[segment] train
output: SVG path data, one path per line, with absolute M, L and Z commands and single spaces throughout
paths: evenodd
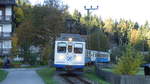
M 83 70 L 85 66 L 85 61 L 86 47 L 86 43 L 84 38 L 82 38 L 80 34 L 64 34 L 64 33 L 59 36 L 61 37 L 59 37 L 55 40 L 54 61 L 54 65 L 56 69 L 56 71 L 65 72 L 63 71 L 68 72 L 83 72 Z
M 86 56 L 85 61 L 86 64 L 101 63 L 109 63 L 111 61 L 110 58 L 110 52 L 97 51 L 93 50 L 88 50 L 87 48 L 86 52 Z

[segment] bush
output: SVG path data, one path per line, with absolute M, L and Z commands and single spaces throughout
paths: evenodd
M 115 71 L 116 73 L 124 75 L 135 75 L 139 70 L 140 65 L 143 63 L 143 57 L 141 53 L 137 51 L 133 48 L 132 49 L 131 45 L 127 45 L 127 46 L 124 52 L 123 53 L 123 54 L 116 66 Z
M 147 42 L 148 41 L 145 41 L 139 40 L 134 46 L 135 49 L 139 51 L 148 51 L 149 47 L 147 46 L 149 46 Z
M 0 57 L 0 68 L 4 67 L 3 66 L 3 61 Z
M 28 62 L 29 64 L 33 65 L 37 64 L 38 61 L 37 60 L 38 54 L 36 53 L 30 53 L 30 58 Z
M 99 30 L 95 31 L 95 32 L 90 34 L 88 37 L 88 45 L 90 50 L 104 51 L 108 51 L 109 47 L 109 42 L 107 36 L 104 34 L 105 33 Z
M 149 53 L 144 56 L 144 60 L 146 63 L 150 63 L 150 52 L 147 52 Z
M 17 68 L 21 68 L 20 67 L 22 63 L 19 61 L 15 61 L 11 63 L 11 67 Z
M 42 57 L 41 64 L 44 65 L 48 65 L 49 60 L 54 58 L 52 57 L 54 56 L 50 55 L 52 52 L 52 46 L 48 46 L 50 45 L 48 43 L 43 49 L 42 53 Z
M 119 58 L 120 60 L 120 56 L 121 57 L 123 53 L 121 53 L 125 50 L 125 46 L 119 46 L 118 48 L 112 49 L 111 56 L 110 55 L 111 59 L 111 63 L 112 62 L 116 64 L 118 60 Z

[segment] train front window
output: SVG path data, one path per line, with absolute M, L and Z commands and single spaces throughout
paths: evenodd
M 68 47 L 68 52 L 72 52 L 72 46 L 70 44 Z
M 57 45 L 57 52 L 60 53 L 66 53 L 66 43 L 64 42 L 59 42 Z
M 81 54 L 83 51 L 83 44 L 79 43 L 76 43 L 74 47 L 74 53 Z

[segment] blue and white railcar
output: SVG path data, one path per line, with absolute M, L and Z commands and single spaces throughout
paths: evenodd
M 97 51 L 91 50 L 86 50 L 86 57 L 85 62 L 88 64 L 94 63 L 96 59 L 96 57 Z
M 98 52 L 96 55 L 96 62 L 99 63 L 106 63 L 110 62 L 110 53 L 108 52 Z
M 87 49 L 86 51 L 85 62 L 87 64 L 91 62 L 91 57 L 90 50 Z
M 78 34 L 61 34 L 61 36 L 60 37 L 56 39 L 55 44 L 54 62 L 54 64 L 56 68 L 57 71 L 83 71 L 83 69 L 85 65 L 85 56 L 86 44 L 83 38 L 80 38 L 82 37 Z
M 92 50 L 87 50 L 86 61 L 87 65 L 89 63 L 95 63 L 93 62 L 98 63 L 106 63 L 110 62 L 110 53 L 109 52 L 105 52 Z

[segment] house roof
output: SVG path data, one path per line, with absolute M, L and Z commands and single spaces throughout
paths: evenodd
M 0 5 L 15 5 L 16 4 L 16 0 L 0 0 Z

